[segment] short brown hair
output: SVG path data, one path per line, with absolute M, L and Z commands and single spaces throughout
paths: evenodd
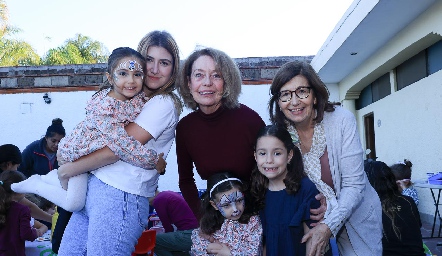
M 235 62 L 224 52 L 211 48 L 204 48 L 193 52 L 186 60 L 178 78 L 178 91 L 182 98 L 186 107 L 195 110 L 198 108 L 198 103 L 193 99 L 188 85 L 193 63 L 201 56 L 210 56 L 214 61 L 216 70 L 223 79 L 224 83 L 222 101 L 222 105 L 230 109 L 239 107 L 239 103 L 238 99 L 241 92 L 242 81 L 239 69 Z
M 304 61 L 294 61 L 285 64 L 278 70 L 274 78 L 270 89 L 271 97 L 268 104 L 269 108 L 270 119 L 274 123 L 285 126 L 285 122 L 286 118 L 278 106 L 279 94 L 281 88 L 297 75 L 301 75 L 307 79 L 309 85 L 312 89 L 317 102 L 313 107 L 318 111 L 314 121 L 321 122 L 325 112 L 330 112 L 334 111 L 334 105 L 340 105 L 340 103 L 335 103 L 329 102 L 329 91 L 310 64 Z

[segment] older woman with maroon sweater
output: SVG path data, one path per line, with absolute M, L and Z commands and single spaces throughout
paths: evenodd
M 238 67 L 228 55 L 221 51 L 210 48 L 194 51 L 185 62 L 178 83 L 178 90 L 186 106 L 194 111 L 181 119 L 176 128 L 176 148 L 179 177 L 179 187 L 185 199 L 195 215 L 199 219 L 200 202 L 197 188 L 195 183 L 193 167 L 203 180 L 218 172 L 229 171 L 244 181 L 248 182 L 255 163 L 254 156 L 254 143 L 258 132 L 265 124 L 259 115 L 253 110 L 238 102 L 238 98 L 241 91 L 241 79 Z

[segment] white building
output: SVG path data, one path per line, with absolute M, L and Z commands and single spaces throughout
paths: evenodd
M 329 88 L 338 88 L 340 102 L 354 113 L 357 119 L 362 143 L 365 148 L 370 148 L 372 152 L 370 156 L 391 165 L 408 158 L 413 164 L 412 180 L 425 179 L 427 172 L 442 172 L 442 115 L 439 108 L 442 102 L 442 1 L 434 0 L 355 0 L 346 12 L 312 61 L 312 65 Z M 419 209 L 424 218 L 434 214 L 434 205 L 430 190 L 418 188 L 420 200 Z

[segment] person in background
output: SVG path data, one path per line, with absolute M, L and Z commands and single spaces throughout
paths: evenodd
M 22 163 L 17 170 L 21 171 L 27 178 L 35 174 L 44 175 L 50 172 L 50 171 L 59 167 L 56 154 L 58 149 L 58 145 L 61 139 L 65 137 L 66 133 L 62 124 L 63 120 L 59 118 L 52 119 L 52 124 L 47 129 L 44 137 L 31 143 L 22 151 Z M 57 252 L 60 243 L 63 235 L 64 229 L 72 213 L 67 211 L 59 206 L 58 210 L 59 216 L 56 227 L 52 236 L 52 247 L 54 252 Z M 43 220 L 51 224 L 52 219 L 46 220 Z
M 207 180 L 211 175 L 224 170 L 229 170 L 244 182 L 249 183 L 251 172 L 255 163 L 253 156 L 253 148 L 257 133 L 265 124 L 259 115 L 253 110 L 244 105 L 239 103 L 238 99 L 241 92 L 241 77 L 239 69 L 233 60 L 224 52 L 210 48 L 204 48 L 193 52 L 186 60 L 178 79 L 178 90 L 186 106 L 194 111 L 179 120 L 176 131 L 176 149 L 179 179 L 179 186 L 183 196 L 197 218 L 199 218 L 200 208 L 200 201 L 194 177 L 194 166 L 198 174 L 203 180 Z
M 87 194 L 85 207 L 80 211 L 74 213 L 65 231 L 58 255 L 83 255 L 85 251 L 90 255 L 117 255 L 126 256 L 133 252 L 136 243 L 148 224 L 149 206 L 148 198 L 154 196 L 159 176 L 156 170 L 151 170 L 140 179 L 140 168 L 131 165 L 119 159 L 109 148 L 105 147 L 71 162 L 65 164 L 58 169 L 60 178 L 69 178 L 78 174 L 93 170 L 89 176 L 88 181 Z M 179 51 L 175 41 L 171 35 L 164 31 L 154 31 L 147 34 L 139 43 L 138 50 L 146 60 L 146 75 L 144 81 L 144 93 L 150 98 L 133 123 L 129 123 L 125 128 L 128 134 L 149 148 L 154 148 L 159 152 L 164 152 L 164 158 L 166 158 L 174 139 L 176 126 L 181 109 L 181 103 L 174 93 L 176 73 L 179 67 Z M 113 228 L 102 228 L 108 227 L 110 222 Z M 81 237 L 77 234 L 88 234 Z
M 0 255 L 9 256 L 25 256 L 25 241 L 32 241 L 43 234 L 44 229 L 38 229 L 31 227 L 31 217 L 30 208 L 20 203 L 24 199 L 24 195 L 13 192 L 10 187 L 13 183 L 22 181 L 27 178 L 20 172 L 12 170 L 3 172 L 0 175 Z
M 404 195 L 411 197 L 415 202 L 417 206 L 419 203 L 419 199 L 417 191 L 414 187 L 411 181 L 411 177 L 412 171 L 411 169 L 412 165 L 411 161 L 404 159 L 404 161 L 393 165 L 390 167 L 396 179 L 396 183 L 398 184 L 399 191 Z
M 284 64 L 277 72 L 270 87 L 269 113 L 272 122 L 285 127 L 289 132 L 295 145 L 299 148 L 302 154 L 305 173 L 327 199 L 327 211 L 324 219 L 304 236 L 303 243 L 312 238 L 312 249 L 309 256 L 318 255 L 324 252 L 332 234 L 336 237 L 340 255 L 382 255 L 382 207 L 377 193 L 370 185 L 363 168 L 363 151 L 354 115 L 349 111 L 329 101 L 329 94 L 327 88 L 309 63 L 301 61 L 295 61 Z
M 0 146 L 0 174 L 4 172 L 11 171 L 16 171 L 22 162 L 22 156 L 21 152 L 17 146 L 12 144 L 5 144 Z M 29 207 L 31 211 L 31 216 L 36 219 L 42 220 L 46 223 L 51 223 L 52 215 L 47 213 L 40 208 L 34 203 L 26 198 L 23 198 L 20 203 Z
M 262 235 L 263 231 L 259 217 L 253 214 L 251 210 L 252 206 L 246 204 L 245 195 L 245 187 L 242 181 L 229 172 L 220 172 L 209 177 L 207 189 L 202 197 L 201 206 L 201 213 L 200 228 L 192 231 L 192 242 L 191 255 L 240 255 L 257 256 L 262 254 Z
M 13 170 L 17 170 L 20 165 L 22 162 L 22 158 L 21 153 L 19 149 L 16 145 L 10 144 L 4 144 L 0 146 L 0 174 L 4 171 Z
M 62 124 L 62 119 L 58 118 L 52 119 L 52 124 L 48 127 L 46 133 L 44 137 L 31 143 L 23 150 L 22 155 L 22 162 L 18 170 L 22 172 L 26 177 L 30 177 L 31 175 L 36 174 L 45 175 L 50 171 L 59 167 L 56 155 L 58 149 L 58 145 L 61 139 L 65 137 L 66 133 L 64 128 Z
M 384 163 L 380 161 L 366 161 L 364 168 L 370 182 L 380 197 L 382 205 L 382 212 L 383 234 L 382 242 L 383 246 L 383 255 L 413 255 L 418 256 L 420 255 L 425 256 L 423 245 L 422 237 L 420 229 L 422 224 L 418 210 L 416 205 L 411 197 L 403 195 L 399 192 L 395 177 L 390 168 Z
M 251 192 L 255 199 L 254 202 L 260 209 L 260 218 L 263 226 L 264 248 L 265 255 L 271 256 L 286 255 L 305 255 L 310 249 L 310 240 L 306 243 L 301 243 L 301 239 L 312 227 L 313 222 L 310 218 L 310 209 L 319 207 L 321 203 L 314 198 L 319 193 L 314 183 L 305 176 L 302 158 L 300 151 L 293 143 L 290 135 L 284 127 L 275 125 L 270 125 L 263 128 L 257 136 L 255 152 L 256 166 L 252 173 L 252 179 Z
M 156 238 L 155 251 L 153 252 L 158 256 L 189 255 L 192 243 L 191 238 L 192 231 L 198 227 L 198 222 L 193 213 L 183 198 L 179 193 L 171 191 L 165 191 L 159 192 L 157 191 L 156 196 L 149 199 L 150 204 L 153 206 L 160 220 L 165 231 L 165 233 L 157 233 Z

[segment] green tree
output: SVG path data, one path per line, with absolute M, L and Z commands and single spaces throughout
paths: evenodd
M 20 30 L 9 25 L 9 15 L 7 6 L 5 0 L 0 0 L 0 66 L 14 66 L 21 65 L 19 66 L 30 65 L 40 65 L 40 58 L 30 44 L 27 43 L 21 40 L 9 38 L 12 35 L 20 32 Z
M 85 64 L 102 63 L 106 63 L 109 53 L 107 49 L 101 42 L 93 40 L 89 37 L 78 34 L 73 38 L 66 40 L 65 44 L 61 46 L 54 49 L 50 49 L 44 58 L 43 64 L 49 65 L 74 64 Z
M 9 16 L 8 11 L 8 9 L 4 0 L 0 0 L 0 38 L 2 38 L 4 34 L 5 34 L 7 29 Z
M 40 65 L 41 60 L 37 53 L 34 50 L 31 45 L 23 41 L 1 38 L 0 41 L 0 66 L 19 66 Z

